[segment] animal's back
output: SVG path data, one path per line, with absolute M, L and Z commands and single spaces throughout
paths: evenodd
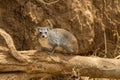
M 77 54 L 78 52 L 78 43 L 76 38 L 73 34 L 66 30 L 57 28 L 55 29 L 53 29 L 48 32 L 48 43 L 53 46 L 59 46 L 63 48 L 69 53 L 70 51 L 70 53 L 74 53 Z

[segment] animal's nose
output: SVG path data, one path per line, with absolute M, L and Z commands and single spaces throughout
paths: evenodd
M 42 34 L 42 38 L 45 38 L 44 34 L 43 36 Z

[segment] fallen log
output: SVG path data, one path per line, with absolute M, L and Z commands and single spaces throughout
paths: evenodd
M 47 53 L 45 52 L 38 52 L 35 50 L 30 50 L 28 51 L 19 51 L 19 53 L 26 57 L 26 59 L 31 61 L 31 62 L 27 64 L 25 63 L 18 63 L 15 59 L 11 58 L 8 51 L 4 52 L 0 52 L 0 73 L 7 72 L 12 72 L 10 73 L 19 72 L 17 73 L 21 72 L 29 74 L 33 73 L 48 74 L 60 74 L 65 75 L 73 73 L 73 71 L 80 74 L 78 75 L 81 76 L 86 76 L 100 78 L 120 78 L 120 60 L 116 59 L 108 59 L 96 57 L 87 57 L 71 55 L 67 55 L 56 53 L 52 55 L 45 54 Z

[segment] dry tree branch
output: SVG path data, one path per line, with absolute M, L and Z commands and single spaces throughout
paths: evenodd
M 103 31 L 104 40 L 105 48 L 105 54 L 107 54 L 108 50 L 107 52 L 107 38 L 106 34 L 105 25 L 103 24 L 101 19 L 99 20 L 100 22 L 102 31 Z M 106 57 L 106 55 L 104 56 Z
M 10 51 L 10 53 L 14 58 L 20 62 L 26 62 L 28 61 L 24 58 L 23 57 L 23 56 L 18 53 L 16 49 L 13 41 L 11 37 L 7 32 L 0 28 L 0 34 L 5 40 L 7 44 Z
M 114 59 L 108 59 L 96 57 L 86 57 L 70 55 L 65 55 L 57 53 L 53 54 L 54 55 L 49 55 L 44 52 L 38 52 L 35 50 L 32 50 L 28 51 L 20 51 L 18 52 L 25 56 L 29 56 L 32 62 L 33 63 L 27 64 L 17 63 L 13 61 L 11 61 L 11 56 L 10 58 L 7 54 L 9 53 L 1 53 L 0 56 L 3 56 L 1 57 L 0 58 L 0 73 L 5 72 L 9 72 L 13 73 L 17 71 L 22 72 L 29 74 L 30 73 L 45 74 L 60 75 L 64 75 L 71 74 L 73 69 L 81 75 L 79 76 L 85 76 L 101 78 L 120 78 L 120 60 Z
M 54 1 L 52 2 L 48 2 L 50 3 L 43 1 L 45 0 L 39 0 L 41 3 L 49 5 L 57 3 L 59 0 Z

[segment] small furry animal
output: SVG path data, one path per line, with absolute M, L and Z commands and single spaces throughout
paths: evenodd
M 51 29 L 48 27 L 38 27 L 38 34 L 39 38 L 47 38 L 47 44 L 51 46 L 52 46 L 52 50 L 51 50 L 50 54 L 53 54 L 56 47 L 61 47 L 67 51 L 67 53 L 77 54 L 78 52 L 78 43 L 76 37 L 71 33 L 64 29 L 59 28 Z
M 10 53 L 17 61 L 22 62 L 27 62 L 27 60 L 20 55 L 16 49 L 12 38 L 11 37 L 7 32 L 0 28 L 0 35 L 5 39 L 6 43 L 7 44 L 10 51 Z

